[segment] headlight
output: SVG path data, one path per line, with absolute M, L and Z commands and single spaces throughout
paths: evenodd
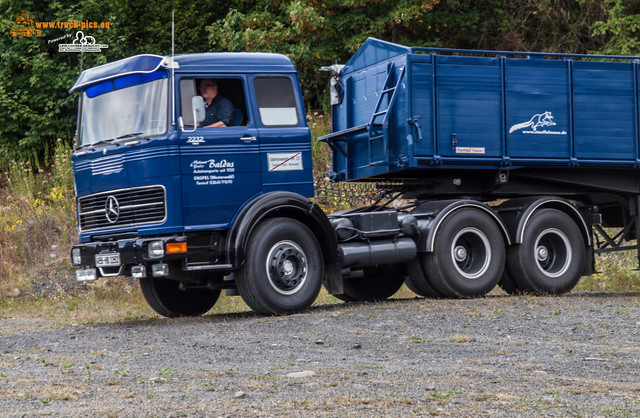
M 155 277 L 167 277 L 169 274 L 169 269 L 167 264 L 165 263 L 158 263 L 160 264 L 156 264 L 152 265 L 152 276 Z
M 73 248 L 71 253 L 72 263 L 74 265 L 81 265 L 82 263 L 81 250 L 80 248 Z
M 164 243 L 161 241 L 152 241 L 148 243 L 148 256 L 151 258 L 159 258 L 163 257 L 165 253 L 164 248 Z
M 80 269 L 75 271 L 76 275 L 76 280 L 79 282 L 85 282 L 97 280 L 97 272 L 95 268 L 92 268 L 88 269 Z

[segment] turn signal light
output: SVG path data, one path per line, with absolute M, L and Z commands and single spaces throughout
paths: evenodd
M 179 253 L 183 253 L 187 252 L 187 243 L 185 242 L 181 242 L 177 243 L 167 243 L 166 246 L 166 252 L 169 254 Z

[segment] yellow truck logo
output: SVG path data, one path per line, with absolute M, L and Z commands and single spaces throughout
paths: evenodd
M 39 37 L 42 35 L 42 31 L 34 27 L 34 22 L 32 17 L 26 12 L 23 12 L 18 15 L 11 29 L 11 35 L 15 37 L 21 35 L 28 37 L 34 36 Z

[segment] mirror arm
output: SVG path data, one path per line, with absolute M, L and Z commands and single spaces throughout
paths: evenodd
M 180 128 L 182 132 L 189 133 L 194 132 L 196 131 L 198 122 L 196 122 L 196 109 L 194 108 L 192 108 L 193 112 L 194 127 L 190 130 L 186 130 L 184 127 L 184 125 L 182 117 L 179 118 Z

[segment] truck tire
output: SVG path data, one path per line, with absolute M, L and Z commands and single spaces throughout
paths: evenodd
M 484 296 L 495 287 L 503 273 L 506 255 L 505 246 L 503 236 L 496 222 L 487 214 L 479 210 L 471 208 L 465 208 L 455 211 L 444 219 L 437 232 L 435 239 L 434 251 L 422 257 L 424 271 L 433 288 L 447 297 L 471 298 Z
M 203 289 L 179 290 L 180 281 L 163 278 L 148 277 L 140 279 L 140 287 L 144 297 L 151 308 L 161 315 L 170 318 L 182 316 L 199 316 L 207 312 L 214 306 L 220 295 L 220 290 Z
M 403 265 L 396 264 L 394 265 L 388 265 L 369 267 L 363 269 L 363 277 L 347 278 L 343 280 L 344 295 L 340 295 L 338 298 L 345 301 L 367 301 L 371 302 L 385 300 L 394 295 L 400 289 L 404 282 L 406 277 L 406 272 Z
M 522 289 L 539 295 L 550 294 L 561 294 L 570 291 L 580 279 L 586 252 L 584 241 L 578 226 L 567 214 L 555 209 L 542 209 L 533 214 L 527 225 L 523 237 L 523 242 L 510 248 L 507 261 L 507 267 L 509 274 L 517 285 Z
M 444 296 L 439 292 L 430 284 L 429 279 L 424 272 L 422 265 L 421 258 L 425 255 L 421 253 L 418 253 L 417 257 L 406 265 L 408 276 L 405 281 L 405 283 L 410 290 L 420 296 L 430 298 L 441 298 Z
M 304 225 L 298 221 L 286 218 L 273 218 L 261 222 L 252 233 L 245 253 L 247 254 L 245 262 L 236 274 L 236 282 L 238 290 L 246 304 L 257 313 L 269 315 L 294 313 L 306 310 L 317 298 L 322 284 L 323 270 L 323 258 L 319 244 L 312 232 Z
M 521 288 L 519 284 L 515 282 L 510 275 L 506 267 L 498 284 L 504 291 L 511 295 L 520 295 L 526 292 Z

